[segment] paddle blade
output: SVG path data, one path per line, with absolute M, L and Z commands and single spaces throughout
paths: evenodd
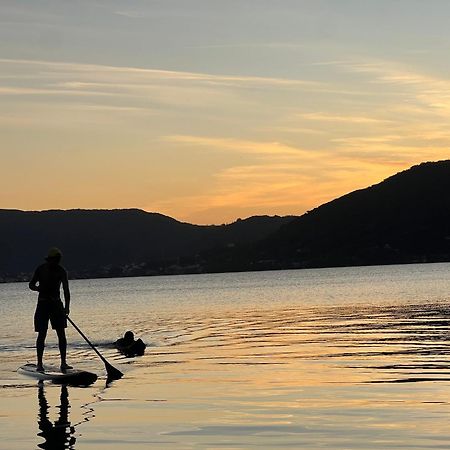
M 122 378 L 123 374 L 123 373 L 114 367 L 106 361 L 104 361 L 105 363 L 105 368 L 107 372 L 107 381 L 110 382 Z

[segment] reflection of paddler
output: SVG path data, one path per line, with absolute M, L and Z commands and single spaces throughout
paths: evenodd
M 135 340 L 133 331 L 127 331 L 122 338 L 119 338 L 114 344 L 117 349 L 122 353 L 127 356 L 131 357 L 132 356 L 143 356 L 146 346 L 146 344 L 140 339 Z
M 38 418 L 38 426 L 41 431 L 37 436 L 44 438 L 44 442 L 37 446 L 42 449 L 55 450 L 73 449 L 77 438 L 74 437 L 75 429 L 71 424 L 69 420 L 69 399 L 67 385 L 61 385 L 60 403 L 59 410 L 59 417 L 53 424 L 49 419 L 48 415 L 49 407 L 45 394 L 44 387 L 44 383 L 41 381 L 38 388 L 39 411 Z

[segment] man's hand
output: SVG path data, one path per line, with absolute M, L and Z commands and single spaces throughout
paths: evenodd
M 69 316 L 70 312 L 70 309 L 68 305 L 66 305 L 65 308 L 65 315 L 68 316 Z

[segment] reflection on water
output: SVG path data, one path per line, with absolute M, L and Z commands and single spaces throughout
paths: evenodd
M 38 404 L 39 402 L 38 426 L 41 431 L 37 434 L 44 439 L 43 443 L 37 444 L 40 449 L 54 450 L 73 449 L 76 439 L 74 435 L 75 431 L 75 427 L 71 425 L 69 418 L 69 411 L 70 407 L 68 389 L 66 385 L 61 385 L 60 401 L 58 418 L 53 424 L 49 417 L 49 405 L 45 393 L 44 383 L 40 381 L 38 388 Z
M 64 414 L 64 396 L 61 390 L 61 419 L 51 422 L 45 397 L 40 402 L 40 437 L 57 443 L 43 448 L 72 448 L 76 445 L 84 450 L 161 449 L 173 450 L 212 449 L 232 450 L 294 448 L 311 450 L 414 449 L 428 450 L 449 448 L 448 419 L 450 415 L 450 264 L 385 267 L 351 268 L 271 273 L 227 274 L 184 277 L 107 280 L 78 280 L 73 282 L 73 313 L 76 321 L 108 360 L 125 373 L 124 377 L 106 389 L 98 381 L 88 389 L 70 389 L 72 409 L 70 426 L 68 403 Z M 20 302 L 21 294 L 13 295 L 18 286 L 4 286 L 6 302 L 0 324 L 5 336 L 0 347 L 0 368 L 4 380 L 16 370 L 18 362 L 34 357 L 34 335 L 31 330 L 25 343 L 22 330 L 15 325 L 32 317 L 34 300 Z M 12 388 L 19 381 L 13 378 L 4 393 L 18 402 L 7 402 L 18 407 L 12 427 L 0 426 L 0 442 L 9 450 L 30 448 L 17 433 L 29 402 L 26 390 Z M 70 361 L 105 378 L 102 363 L 75 331 L 68 328 Z M 138 358 L 125 358 L 109 345 L 130 328 L 148 344 L 146 354 Z M 48 359 L 59 357 L 56 342 L 49 340 Z M 61 388 L 48 385 L 47 397 L 50 404 L 57 403 L 50 396 Z M 11 422 L 12 411 L 4 408 L 0 413 L 0 425 L 4 414 Z M 57 423 L 64 431 L 55 438 Z M 23 439 L 37 439 L 34 432 Z M 73 428 L 78 431 L 76 444 Z M 95 414 L 96 420 L 85 423 Z
M 134 448 L 203 449 L 221 448 L 231 450 L 291 448 L 314 449 L 438 449 L 449 448 L 448 418 L 450 414 L 448 387 L 450 379 L 450 304 L 434 303 L 368 305 L 308 306 L 230 309 L 225 311 L 173 314 L 151 320 L 141 316 L 136 321 L 147 336 L 151 336 L 155 343 L 144 357 L 130 362 L 135 367 L 114 388 L 103 395 L 112 411 L 129 419 L 122 443 Z M 94 439 L 114 445 L 105 433 L 98 433 Z M 136 439 L 145 428 L 145 439 Z M 120 422 L 110 419 L 110 423 L 120 427 Z
M 196 360 L 213 365 L 298 365 L 314 361 L 335 367 L 340 366 L 347 381 L 369 382 L 380 381 L 386 382 L 434 380 L 449 380 L 450 359 L 450 306 L 445 304 L 418 304 L 414 305 L 352 306 L 301 308 L 279 308 L 268 310 L 249 310 L 230 313 L 225 316 L 216 315 L 185 317 L 183 321 L 165 318 L 160 327 L 147 331 L 154 336 L 158 333 L 162 341 L 158 350 L 154 349 L 152 364 L 184 363 L 189 364 Z M 323 375 L 316 378 L 319 384 Z

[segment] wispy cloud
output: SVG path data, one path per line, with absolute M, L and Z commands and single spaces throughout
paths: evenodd
M 116 10 L 118 11 L 114 11 L 114 14 L 125 17 L 133 19 L 139 19 L 146 18 L 147 16 L 144 12 L 136 10 Z
M 48 96 L 62 95 L 67 96 L 111 96 L 115 95 L 114 93 L 101 91 L 84 90 L 80 90 L 74 91 L 70 89 L 50 89 L 22 87 L 10 87 L 0 86 L 0 95 L 19 96 L 35 95 Z
M 314 121 L 325 122 L 338 122 L 356 124 L 381 124 L 392 123 L 392 121 L 384 119 L 362 116 L 350 116 L 345 114 L 341 115 L 329 114 L 321 112 L 316 112 L 314 113 L 310 113 L 300 114 L 299 117 L 303 119 Z
M 161 114 L 174 114 L 178 112 L 186 114 L 186 110 L 209 111 L 211 119 L 215 115 L 244 115 L 249 111 L 257 111 L 258 115 L 264 111 L 258 106 L 261 98 L 268 94 L 265 90 L 273 93 L 282 90 L 289 90 L 295 93 L 324 89 L 323 84 L 304 80 L 267 77 L 214 74 L 205 73 L 76 63 L 43 61 L 21 59 L 17 60 L 2 58 L 0 62 L 0 67 L 3 75 L 0 79 L 0 95 L 9 97 L 18 96 L 34 101 L 38 101 L 44 106 L 56 102 L 61 107 L 65 97 L 67 109 L 76 101 L 87 104 L 86 99 L 90 98 L 91 104 L 112 112 L 125 108 L 148 110 L 160 110 Z
M 270 77 L 230 75 L 216 74 L 182 71 L 174 71 L 133 67 L 128 67 L 75 63 L 43 61 L 4 59 L 0 59 L 0 64 L 7 64 L 14 67 L 20 65 L 39 67 L 43 67 L 56 73 L 64 74 L 81 75 L 90 74 L 93 81 L 100 76 L 111 75 L 110 82 L 118 81 L 114 75 L 122 75 L 133 76 L 132 81 L 156 80 L 154 79 L 165 80 L 194 81 L 212 83 L 227 85 L 245 85 L 292 86 L 302 86 L 310 88 L 318 88 L 325 87 L 323 83 L 308 80 Z
M 413 97 L 422 107 L 428 107 L 433 109 L 438 114 L 440 109 L 447 115 L 450 104 L 450 79 L 437 76 L 405 68 L 399 64 L 388 61 L 370 61 L 372 62 L 347 64 L 347 67 L 354 71 L 371 77 L 372 82 L 386 85 L 390 85 L 409 95 L 410 101 Z
M 257 49 L 290 50 L 304 50 L 309 48 L 308 44 L 303 43 L 291 42 L 230 42 L 232 43 L 216 44 L 210 44 L 190 46 L 191 48 L 206 49 Z
M 227 138 L 217 138 L 198 136 L 174 135 L 176 136 L 167 136 L 162 139 L 169 142 L 199 147 L 208 148 L 214 151 L 220 150 L 264 156 L 268 155 L 279 158 L 290 157 L 298 157 L 302 156 L 307 158 L 311 157 L 312 153 L 306 149 L 295 148 L 279 142 L 265 142 L 251 141 L 239 139 Z
M 250 205 L 256 208 L 267 207 L 286 213 L 294 207 L 294 212 L 300 213 L 346 192 L 381 180 L 392 173 L 391 168 L 375 154 L 373 158 L 365 157 L 357 157 L 351 152 L 337 152 L 333 149 L 315 150 L 288 145 L 276 142 L 261 142 L 199 136 L 173 136 L 164 138 L 167 141 L 192 148 L 202 148 L 207 152 L 229 152 L 252 155 L 256 163 L 235 165 L 216 173 L 208 194 L 201 194 L 183 199 L 169 200 L 157 205 L 167 211 L 178 209 L 188 218 L 192 214 L 203 215 L 206 222 L 209 214 L 219 209 L 230 210 L 234 208 L 243 210 Z

